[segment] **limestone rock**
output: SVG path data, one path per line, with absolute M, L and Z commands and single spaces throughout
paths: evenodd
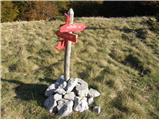
M 52 83 L 54 84 L 52 84 L 47 88 L 45 92 L 45 96 L 49 96 L 53 94 L 57 87 L 56 84 Z
M 88 87 L 88 83 L 79 78 L 77 78 L 75 79 L 79 82 L 78 83 L 76 86 L 76 92 L 78 96 L 82 97 L 87 96 L 88 92 L 89 92 Z
M 78 80 L 77 82 L 77 79 L 70 78 L 72 79 L 68 80 L 68 84 L 66 89 L 67 93 L 71 92 L 77 84 Z
M 55 100 L 53 99 L 53 95 L 50 96 L 45 100 L 44 105 L 49 111 L 51 113 L 52 113 L 54 108 L 55 108 L 57 104 Z
M 100 93 L 96 90 L 92 88 L 90 88 L 89 91 L 88 95 L 91 97 L 96 97 L 100 96 Z
M 61 95 L 57 93 L 53 95 L 53 99 L 56 101 L 57 101 L 61 99 L 62 99 L 62 95 Z
M 89 92 L 88 87 L 88 86 L 81 84 L 82 85 L 78 84 L 76 87 L 76 92 L 78 96 L 82 98 L 86 96 L 87 96 L 88 92 Z
M 74 92 L 71 92 L 64 95 L 65 100 L 66 99 L 70 100 L 74 100 L 75 95 Z
M 64 80 L 64 76 L 62 74 L 55 83 L 57 86 L 62 85 L 60 84 L 64 84 L 62 83 L 66 80 Z
M 67 86 L 67 82 L 66 81 L 62 81 L 64 82 L 58 86 L 62 88 L 65 90 Z
M 76 111 L 82 112 L 88 109 L 89 107 L 88 108 L 87 98 L 84 98 L 82 99 L 78 97 L 75 97 L 75 101 L 74 99 L 75 103 L 73 108 L 75 112 Z
M 58 111 L 62 108 L 64 104 L 68 102 L 70 100 L 62 99 L 56 102 L 58 103 L 57 106 Z
M 62 95 L 66 94 L 66 92 L 63 88 L 59 87 L 54 91 Z
M 64 81 L 64 75 L 61 75 L 59 79 L 63 79 Z
M 89 97 L 87 100 L 88 104 L 89 105 L 93 103 L 94 101 L 93 97 Z
M 73 111 L 72 109 L 73 105 L 73 101 L 69 101 L 67 102 L 62 106 L 64 107 L 60 107 L 62 108 L 58 111 L 58 114 L 62 116 L 62 117 L 67 116 Z
M 93 109 L 93 111 L 99 114 L 101 111 L 101 107 L 99 106 L 95 106 Z
M 49 96 L 52 95 L 59 86 L 63 88 L 65 88 L 67 84 L 64 80 L 64 76 L 62 74 L 58 80 L 56 80 L 56 82 L 51 84 L 46 90 L 45 92 L 45 96 Z M 58 89 L 58 91 L 59 91 L 59 90 Z
M 74 79 L 78 81 L 78 85 L 79 84 L 83 86 L 88 87 L 88 83 L 83 80 L 79 78 L 76 78 Z
M 89 109 L 89 105 L 93 103 L 94 101 L 94 97 L 96 97 L 100 96 L 100 93 L 96 90 L 91 88 L 90 90 L 88 87 L 88 83 L 83 80 L 79 78 L 75 78 L 75 79 L 72 78 L 66 81 L 63 75 L 61 75 L 59 79 L 58 77 L 58 80 L 52 84 L 46 89 L 45 94 L 45 95 L 49 97 L 45 100 L 44 105 L 49 111 L 50 113 L 55 112 L 62 116 L 62 117 L 67 116 L 73 111 L 82 112 Z M 99 106 L 95 106 L 93 109 L 94 112 L 100 113 L 101 111 L 101 107 Z

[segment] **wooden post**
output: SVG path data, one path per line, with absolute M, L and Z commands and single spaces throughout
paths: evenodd
M 69 80 L 70 78 L 70 64 L 71 50 L 71 45 L 72 45 L 71 41 L 66 41 L 67 43 L 66 42 L 65 52 L 64 59 L 65 57 L 64 62 L 64 76 L 65 80 Z M 69 13 L 70 17 L 70 24 L 73 24 L 74 17 L 74 13 L 72 8 L 71 8 L 68 13 Z M 72 33 L 71 31 L 70 33 Z

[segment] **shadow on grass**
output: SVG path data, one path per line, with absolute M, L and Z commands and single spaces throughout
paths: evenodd
M 45 82 L 44 81 L 50 84 L 55 83 L 57 79 L 53 79 L 46 77 L 42 78 L 39 78 L 40 83 L 41 82 Z
M 136 37 L 140 38 L 141 39 L 146 39 L 147 35 L 147 30 L 144 28 L 131 29 L 126 27 L 120 28 L 122 29 L 118 28 L 115 27 L 115 29 L 119 30 L 120 31 L 128 34 L 129 33 L 135 33 Z
M 47 87 L 47 85 L 43 84 L 34 84 L 24 83 L 20 81 L 16 80 L 11 80 L 3 79 L 2 77 L 1 81 L 4 82 L 13 83 L 19 85 L 15 88 L 16 98 L 19 99 L 27 101 L 33 100 L 37 101 L 38 105 L 43 106 L 43 103 L 45 99 L 44 93 Z
M 109 28 L 103 27 L 88 27 L 85 29 L 92 30 L 101 29 L 104 30 Z
M 125 65 L 131 66 L 130 67 L 135 69 L 135 70 L 139 71 L 139 75 L 143 77 L 144 75 L 148 75 L 152 72 L 151 71 L 149 68 L 145 68 L 143 64 L 143 61 L 142 63 L 138 57 L 131 54 L 129 54 L 124 60 L 122 63 Z

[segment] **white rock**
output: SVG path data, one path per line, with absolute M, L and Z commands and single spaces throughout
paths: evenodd
M 78 81 L 78 84 L 82 85 L 86 87 L 88 87 L 88 83 L 83 80 L 79 78 L 76 78 L 74 79 Z
M 64 84 L 62 83 L 66 80 L 64 80 L 64 76 L 62 74 L 55 83 L 57 86 L 62 85 L 60 84 Z
M 78 96 L 82 97 L 87 96 L 88 92 L 89 92 L 88 87 L 88 83 L 83 80 L 79 78 L 77 78 L 75 79 L 79 82 L 78 83 L 76 86 L 76 92 L 78 95 Z
M 94 101 L 93 97 L 89 97 L 87 100 L 88 104 L 89 105 L 93 103 Z
M 68 80 L 68 84 L 66 89 L 67 93 L 71 92 L 77 84 L 78 81 L 76 79 L 70 78 L 72 79 Z
M 45 100 L 44 105 L 49 111 L 50 113 L 54 112 L 58 110 L 58 114 L 62 116 L 68 116 L 73 110 L 78 112 L 82 112 L 89 109 L 89 107 L 88 105 L 92 104 L 94 101 L 94 97 L 96 97 L 100 96 L 100 94 L 97 90 L 90 88 L 92 89 L 88 89 L 88 83 L 83 80 L 79 78 L 75 78 L 75 79 L 72 78 L 67 81 L 66 82 L 63 75 L 61 75 L 59 79 L 54 83 L 52 84 L 46 89 L 45 94 L 46 96 L 50 96 Z M 94 112 L 100 113 L 101 111 L 101 107 L 99 106 L 95 106 L 93 109 Z
M 96 90 L 92 88 L 90 88 L 89 91 L 88 95 L 91 97 L 96 97 L 100 96 L 100 93 Z
M 60 100 L 61 101 L 56 102 L 58 103 L 57 108 L 58 111 L 63 107 L 64 103 L 64 102 Z
M 64 107 L 60 107 L 62 108 L 58 111 L 58 114 L 62 116 L 62 117 L 67 116 L 71 113 L 72 113 L 73 109 L 72 111 L 73 103 L 73 101 L 69 101 L 67 102 L 62 106 Z
M 61 75 L 59 79 L 65 80 L 64 79 L 64 75 Z
M 88 95 L 89 89 L 88 91 L 88 86 L 78 84 L 76 87 L 76 92 L 78 95 L 79 96 L 82 98 Z
M 68 85 L 67 84 L 64 80 L 64 76 L 62 74 L 59 79 L 55 81 L 57 82 L 53 83 L 47 88 L 45 92 L 45 96 L 49 96 L 52 95 L 59 86 L 63 88 L 64 88 Z M 58 91 L 59 91 L 59 90 L 58 89 Z
M 74 105 L 77 105 L 78 105 L 78 104 L 81 100 L 83 98 L 81 98 L 77 96 L 75 96 L 74 101 Z M 76 106 L 74 106 L 74 107 L 75 107 Z
M 87 98 L 80 99 L 79 97 L 75 97 L 75 102 L 74 100 L 75 103 L 73 108 L 75 112 L 76 111 L 82 112 L 88 109 L 89 107 L 88 108 Z
M 57 93 L 53 95 L 53 99 L 56 101 L 57 101 L 61 99 L 62 99 L 62 95 L 61 95 Z
M 52 95 L 57 87 L 56 84 L 52 83 L 54 84 L 52 84 L 47 88 L 45 92 L 45 96 L 49 96 Z
M 54 91 L 62 95 L 66 94 L 66 92 L 63 88 L 59 87 Z
M 63 83 L 58 86 L 62 88 L 65 90 L 67 86 L 67 82 L 65 80 Z
M 99 106 L 95 106 L 93 109 L 93 111 L 99 114 L 101 111 L 101 107 Z
M 57 104 L 55 100 L 53 99 L 53 95 L 50 96 L 45 100 L 44 105 L 49 111 L 51 114 L 54 108 L 55 108 Z
M 70 100 L 62 99 L 57 102 L 58 104 L 57 105 L 57 109 L 58 111 L 62 108 L 64 104 L 68 102 Z
M 74 100 L 75 95 L 74 92 L 71 92 L 64 95 L 65 100 L 66 99 L 70 100 Z

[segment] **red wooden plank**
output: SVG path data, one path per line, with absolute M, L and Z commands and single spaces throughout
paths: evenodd
M 65 40 L 62 40 L 58 41 L 58 42 L 55 46 L 56 49 L 64 49 L 65 47 Z
M 66 40 L 68 40 L 72 42 L 76 42 L 77 40 L 78 35 L 76 35 L 69 33 L 65 32 L 63 33 L 59 31 L 57 31 L 56 34 L 57 36 Z
M 70 17 L 66 12 L 65 15 L 65 20 L 66 24 L 69 24 L 70 22 Z
M 84 30 L 86 28 L 85 24 L 81 23 L 76 23 L 72 24 L 66 24 L 62 26 L 60 26 L 60 32 L 78 32 Z

